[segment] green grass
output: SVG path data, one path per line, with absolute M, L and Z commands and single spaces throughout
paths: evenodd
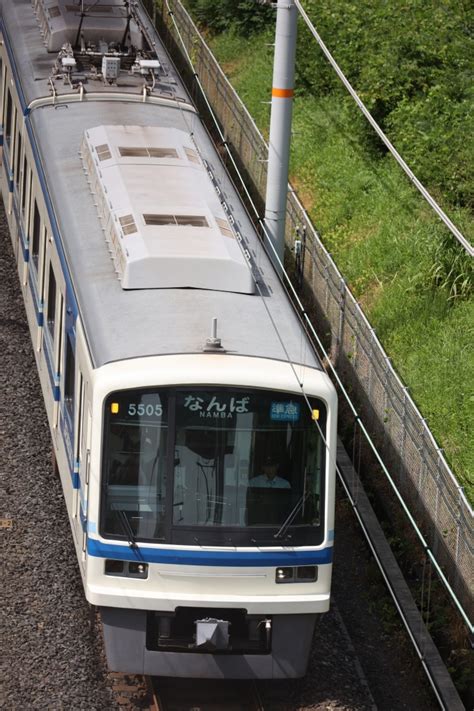
M 290 178 L 354 294 L 358 298 L 397 370 L 404 381 L 472 502 L 474 498 L 474 362 L 472 349 L 474 325 L 474 306 L 472 297 L 466 296 L 469 279 L 472 288 L 472 268 L 464 257 L 458 257 L 458 278 L 454 285 L 450 261 L 456 250 L 446 251 L 447 231 L 409 182 L 390 156 L 381 156 L 368 142 L 362 127 L 363 118 L 345 97 L 335 95 L 319 98 L 297 95 L 294 105 L 293 137 Z M 215 37 L 211 42 L 212 49 L 263 133 L 268 134 L 272 62 L 271 34 L 246 39 L 228 34 Z M 467 233 L 472 222 L 467 212 L 450 210 L 455 223 Z M 460 284 L 464 290 L 462 299 L 459 295 Z

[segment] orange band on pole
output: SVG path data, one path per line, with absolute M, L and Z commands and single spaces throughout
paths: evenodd
M 292 89 L 286 89 L 272 88 L 272 96 L 282 98 L 292 98 L 294 94 L 294 90 Z

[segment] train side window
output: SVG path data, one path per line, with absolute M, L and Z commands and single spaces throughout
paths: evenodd
M 59 291 L 59 308 L 57 313 L 59 322 L 57 332 L 57 340 L 55 346 L 55 361 L 57 369 L 57 373 L 59 374 L 61 367 L 60 356 L 65 346 L 63 344 L 64 331 L 65 313 L 65 301 L 62 293 Z M 53 330 L 53 336 L 54 334 L 54 328 Z
M 22 177 L 21 200 L 21 208 L 24 216 L 26 206 L 27 184 L 28 171 L 28 167 L 27 158 L 25 153 L 23 161 Z
M 5 137 L 8 144 L 10 143 L 12 129 L 13 109 L 13 104 L 10 90 L 7 90 L 6 114 L 5 115 Z
M 56 280 L 52 264 L 50 262 L 49 269 L 48 296 L 47 305 L 47 325 L 52 341 L 54 338 L 54 328 L 56 317 L 56 293 L 57 289 L 56 284 Z
M 4 89 L 4 81 L 3 70 L 4 72 L 3 62 L 1 58 L 0 59 L 0 105 L 2 112 L 2 117 L 3 115 L 3 109 Z
M 2 83 L 2 124 L 4 131 L 5 129 L 6 103 L 7 91 L 8 91 L 7 86 L 7 80 L 8 70 L 5 65 L 3 72 Z
M 20 167 L 21 163 L 22 141 L 22 137 L 20 127 L 18 127 L 15 157 L 14 178 L 17 190 L 19 190 L 20 180 Z
M 80 438 L 79 445 L 81 454 L 81 458 L 85 456 L 89 442 L 88 438 L 90 434 L 90 414 L 89 407 L 87 407 L 88 399 L 87 387 L 85 383 L 83 386 L 83 393 L 81 410 L 82 414 L 82 419 L 80 431 Z M 82 373 L 81 375 L 81 382 L 83 382 Z
M 85 397 L 84 379 L 80 369 L 78 375 L 79 375 L 78 400 L 77 398 L 78 406 L 76 430 L 75 445 L 74 449 L 76 462 L 79 462 L 82 457 L 82 435 L 83 429 L 84 407 L 84 395 Z
M 40 240 L 38 264 L 38 292 L 40 301 L 43 302 L 44 298 L 45 290 L 46 262 L 46 248 L 48 240 L 48 234 L 47 229 L 44 225 L 41 230 L 40 236 Z
M 13 102 L 10 90 L 8 90 L 7 99 L 7 113 L 5 129 L 5 136 L 9 151 L 9 164 L 12 171 L 14 167 L 14 154 L 16 141 L 14 140 L 15 136 L 16 117 L 17 113 L 16 108 Z
M 73 408 L 75 385 L 75 356 L 71 341 L 69 337 L 65 337 L 66 345 L 66 356 L 65 361 L 64 384 L 64 400 L 66 405 L 71 409 Z
M 32 260 L 37 271 L 38 269 L 39 255 L 40 247 L 41 225 L 41 221 L 37 203 L 35 198 L 34 203 L 33 230 L 32 235 L 31 248 Z

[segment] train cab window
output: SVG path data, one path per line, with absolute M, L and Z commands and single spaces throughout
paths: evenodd
M 35 199 L 34 204 L 33 228 L 31 244 L 31 250 L 32 260 L 37 271 L 38 270 L 38 266 L 40 247 L 41 225 L 41 221 L 37 203 Z
M 326 411 L 323 403 L 315 399 L 309 402 L 293 394 L 252 389 L 202 388 L 183 389 L 167 388 L 113 392 L 105 401 L 101 535 L 136 540 L 163 540 L 186 544 L 190 540 L 211 545 L 260 545 L 290 535 L 294 544 L 322 542 L 324 534 L 324 476 L 326 453 L 323 436 L 326 425 Z
M 104 536 L 117 536 L 129 540 L 163 540 L 166 490 L 166 473 L 168 453 L 168 397 L 166 392 L 152 392 L 131 390 L 113 394 L 107 398 L 105 405 L 105 430 L 102 516 L 101 529 Z
M 56 280 L 52 264 L 50 262 L 49 271 L 48 292 L 47 309 L 46 320 L 51 339 L 54 339 L 54 328 L 56 317 Z

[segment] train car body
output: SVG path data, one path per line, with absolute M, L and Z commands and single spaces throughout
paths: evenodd
M 0 183 L 57 462 L 87 600 L 101 611 L 108 662 L 112 670 L 170 676 L 224 678 L 291 678 L 305 674 L 316 616 L 329 608 L 332 567 L 337 406 L 335 392 L 313 350 L 213 144 L 142 6 L 116 0 L 85 3 L 61 0 L 4 0 L 1 4 L 1 56 L 2 160 Z

